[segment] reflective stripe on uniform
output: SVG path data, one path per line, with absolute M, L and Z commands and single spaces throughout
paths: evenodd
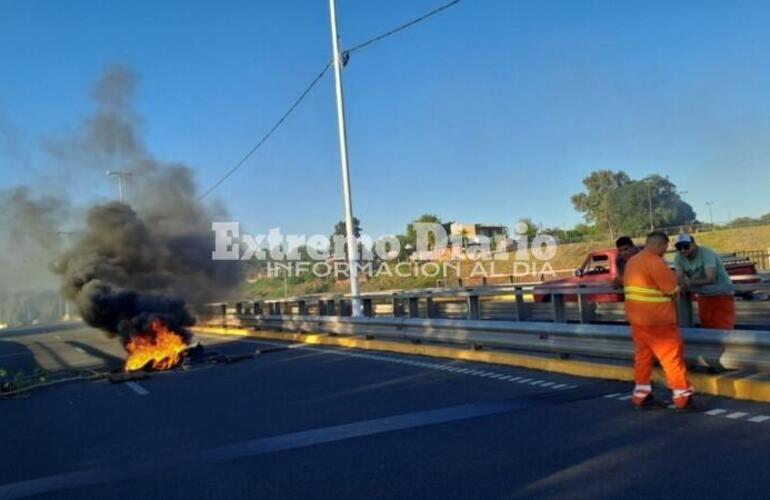
M 656 288 L 652 288 L 635 286 L 625 286 L 623 291 L 634 293 L 632 292 L 646 293 L 663 296 L 663 294 L 660 290 Z
M 626 300 L 645 302 L 662 303 L 671 302 L 672 299 L 670 297 L 660 296 L 655 297 L 651 296 L 638 295 L 634 294 L 626 294 L 625 297 Z

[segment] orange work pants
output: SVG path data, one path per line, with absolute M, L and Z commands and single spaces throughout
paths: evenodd
M 734 329 L 735 317 L 735 312 L 734 297 L 731 295 L 706 296 L 698 295 L 698 309 L 700 322 L 700 326 L 704 328 L 730 330 Z
M 653 326 L 637 325 L 631 325 L 632 336 L 635 346 L 635 384 L 640 385 L 651 385 L 653 360 L 658 359 L 664 371 L 668 385 L 673 391 L 690 389 L 684 357 L 683 344 L 678 327 L 674 325 Z

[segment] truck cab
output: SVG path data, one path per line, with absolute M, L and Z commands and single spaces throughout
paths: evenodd
M 549 290 L 564 288 L 600 286 L 611 287 L 615 285 L 620 275 L 618 263 L 619 255 L 617 249 L 595 250 L 588 254 L 581 265 L 574 272 L 574 276 L 546 282 L 535 288 L 533 293 L 535 302 L 546 302 L 550 300 Z M 622 291 L 592 295 L 588 298 L 589 302 L 618 302 L 623 300 Z M 565 301 L 577 301 L 577 294 L 566 294 Z
M 572 288 L 582 286 L 588 287 L 595 286 L 616 287 L 617 292 L 595 294 L 588 297 L 588 301 L 597 303 L 614 302 L 620 302 L 624 300 L 620 278 L 620 268 L 618 264 L 619 254 L 618 250 L 614 248 L 589 252 L 581 266 L 574 271 L 574 276 L 550 281 L 538 285 L 533 292 L 535 302 L 550 302 L 550 293 L 561 288 Z M 739 257 L 734 254 L 722 254 L 720 257 L 734 284 L 753 284 L 761 282 L 755 263 L 744 257 Z M 577 301 L 577 294 L 565 294 L 565 300 L 569 302 Z M 743 299 L 751 299 L 753 295 L 751 291 L 738 293 Z M 675 252 L 669 252 L 665 257 L 671 267 Z

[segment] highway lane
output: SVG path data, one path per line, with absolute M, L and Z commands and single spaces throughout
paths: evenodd
M 625 384 L 488 365 L 314 347 L 304 347 L 265 354 L 252 361 L 160 374 L 136 384 L 144 391 L 103 381 L 42 390 L 27 399 L 0 401 L 0 434 L 4 452 L 0 458 L 0 495 L 39 493 L 50 498 L 390 498 L 402 497 L 451 498 L 586 498 L 649 497 L 764 498 L 770 480 L 766 476 L 770 421 L 750 421 L 770 414 L 770 406 L 713 398 L 707 402 L 718 414 L 680 415 L 670 411 L 639 413 L 628 409 Z M 203 340 L 231 353 L 248 351 L 276 343 L 207 338 Z
M 69 329 L 43 328 L 42 332 L 34 329 L 0 330 L 0 367 L 12 373 L 20 370 L 28 374 L 36 368 L 44 369 L 52 372 L 83 369 L 108 370 L 121 368 L 125 360 L 125 352 L 118 338 L 108 336 L 104 332 L 81 325 L 68 325 Z M 212 346 L 229 343 L 229 339 L 210 338 L 205 343 Z
M 102 332 L 81 325 L 74 325 L 69 329 L 44 329 L 40 331 L 29 329 L 0 331 L 0 366 L 12 372 L 20 370 L 28 373 L 37 367 L 50 371 L 70 370 L 88 368 L 113 368 L 122 366 L 124 359 L 124 352 L 118 340 L 109 337 Z

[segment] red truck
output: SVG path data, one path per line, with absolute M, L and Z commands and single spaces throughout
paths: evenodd
M 548 302 L 552 291 L 580 286 L 614 286 L 619 275 L 618 264 L 619 255 L 617 249 L 609 249 L 590 252 L 580 267 L 575 270 L 574 276 L 545 282 L 535 288 L 533 294 L 534 302 Z M 754 263 L 747 258 L 730 254 L 720 256 L 727 272 L 731 277 L 734 284 L 746 284 L 757 283 L 761 281 Z M 588 299 L 591 302 L 603 303 L 608 302 L 619 302 L 625 300 L 622 291 L 619 286 L 615 292 L 590 295 Z M 573 302 L 577 300 L 577 294 L 566 294 L 564 300 Z M 752 292 L 748 292 L 746 298 L 750 298 Z

